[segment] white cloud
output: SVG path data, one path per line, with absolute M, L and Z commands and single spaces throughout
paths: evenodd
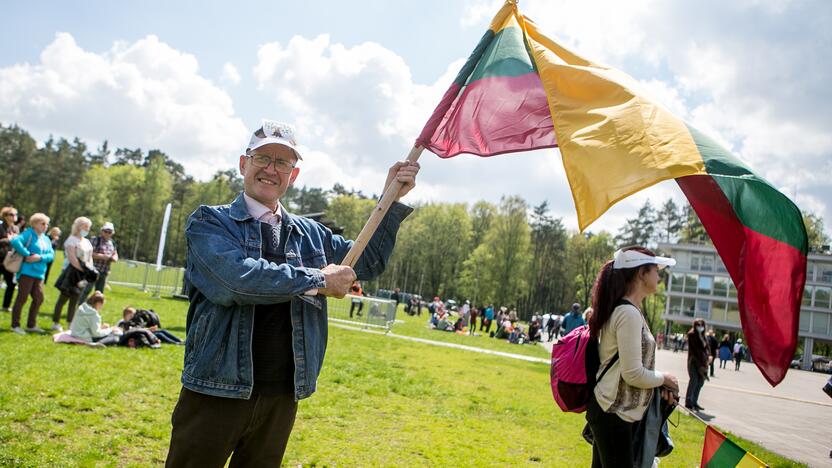
M 224 83 L 233 86 L 235 86 L 239 84 L 241 80 L 241 76 L 237 68 L 231 62 L 225 62 L 222 69 L 222 74 L 220 80 Z
M 203 178 L 211 175 L 216 169 L 234 166 L 234 157 L 244 143 L 247 131 L 239 118 L 235 116 L 231 97 L 200 74 L 197 59 L 192 55 L 180 52 L 151 35 L 130 44 L 117 41 L 109 51 L 100 54 L 87 51 L 80 47 L 69 33 L 58 33 L 54 41 L 42 51 L 39 63 L 14 65 L 0 69 L 0 122 L 18 124 L 41 140 L 51 135 L 80 138 L 92 143 L 107 138 L 112 147 L 140 147 L 146 150 L 157 147 L 185 165 L 187 172 Z

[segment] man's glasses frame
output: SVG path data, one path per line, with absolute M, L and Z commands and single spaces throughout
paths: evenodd
M 256 153 L 252 153 L 245 156 L 250 159 L 255 167 L 262 168 L 266 168 L 270 165 L 274 166 L 276 172 L 289 175 L 296 166 L 288 161 L 281 159 L 273 159 L 268 155 Z

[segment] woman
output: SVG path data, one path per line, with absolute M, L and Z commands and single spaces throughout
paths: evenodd
M 61 231 L 59 227 L 54 227 L 50 229 L 48 235 L 50 239 L 52 247 L 55 252 L 58 250 Z M 47 264 L 47 268 L 44 279 L 44 283 L 47 283 L 49 274 L 53 262 L 51 261 Z
M 18 215 L 17 210 L 13 207 L 7 207 L 0 209 L 0 217 L 3 217 L 0 221 L 0 272 L 6 285 L 2 306 L 4 311 L 10 311 L 15 288 L 15 284 L 14 280 L 15 274 L 6 270 L 2 263 L 3 260 L 11 248 L 10 240 L 20 233 L 16 223 L 16 219 Z
M 595 387 L 587 409 L 586 418 L 594 437 L 592 467 L 605 467 L 634 466 L 633 433 L 638 421 L 642 419 L 657 387 L 662 387 L 661 396 L 673 404 L 678 390 L 678 382 L 675 376 L 654 370 L 656 343 L 643 315 L 636 304 L 641 304 L 646 297 L 656 292 L 659 281 L 658 268 L 675 264 L 675 260 L 657 256 L 649 250 L 641 247 L 631 247 L 616 252 L 613 260 L 606 263 L 599 271 L 592 293 L 592 309 L 589 325 L 591 336 L 597 338 L 600 361 L 599 375 L 607 371 Z
M 719 346 L 719 350 L 720 368 L 725 370 L 726 366 L 726 362 L 730 362 L 732 359 L 732 348 L 730 338 L 728 334 L 725 334 L 722 339 Z
M 61 276 L 58 280 L 59 284 L 64 275 L 69 273 L 68 268 L 73 268 L 79 271 L 84 271 L 84 267 L 93 270 L 92 245 L 86 237 L 89 233 L 92 226 L 90 219 L 85 217 L 79 217 L 74 220 L 70 235 L 64 243 L 64 253 L 65 257 Z M 68 302 L 67 319 L 68 324 L 72 323 L 80 294 L 80 290 L 76 293 L 61 289 L 61 293 L 54 309 L 52 330 L 57 331 L 63 330 L 60 323 L 64 305 Z
M 105 300 L 104 294 L 97 291 L 80 306 L 70 326 L 70 332 L 72 337 L 91 343 L 98 343 L 102 345 L 113 345 L 118 344 L 119 337 L 106 323 L 102 323 L 100 312 L 103 307 Z
M 708 377 L 708 363 L 709 357 L 708 346 L 705 334 L 705 323 L 703 319 L 699 318 L 694 320 L 693 325 L 687 334 L 688 347 L 687 368 L 689 377 L 689 381 L 686 392 L 686 398 L 685 407 L 692 410 L 702 411 L 705 409 L 698 404 L 698 400 L 701 389 Z
M 37 315 L 43 300 L 43 282 L 47 263 L 53 261 L 54 253 L 51 243 L 45 233 L 48 227 L 49 219 L 44 213 L 35 213 L 29 220 L 30 227 L 11 241 L 11 245 L 24 259 L 19 272 L 17 273 L 18 293 L 12 312 L 12 331 L 24 336 L 27 332 L 43 333 L 43 330 L 37 327 Z M 25 331 L 20 327 L 20 319 L 23 307 L 30 295 L 32 299 L 27 320 L 27 327 Z

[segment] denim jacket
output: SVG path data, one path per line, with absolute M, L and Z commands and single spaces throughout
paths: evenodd
M 326 286 L 321 268 L 331 263 L 339 264 L 353 244 L 320 224 L 306 218 L 283 213 L 288 234 L 286 240 L 286 264 L 276 264 L 262 258 L 260 222 L 249 215 L 242 193 L 228 206 L 200 206 L 189 218 L 186 225 L 187 255 L 185 282 L 190 301 L 186 326 L 187 330 L 182 385 L 193 391 L 214 396 L 243 399 L 250 398 L 253 386 L 252 339 L 255 305 L 291 302 L 292 343 L 295 367 L 294 381 L 296 401 L 308 397 L 315 391 L 327 344 L 327 302 L 324 296 L 303 296 L 305 291 Z M 400 224 L 413 208 L 394 202 L 354 268 L 359 280 L 371 279 L 382 273 L 392 252 Z

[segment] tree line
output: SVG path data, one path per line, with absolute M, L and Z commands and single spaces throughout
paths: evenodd
M 403 223 L 391 262 L 385 274 L 364 289 L 397 288 L 426 297 L 469 299 L 478 304 L 490 303 L 516 307 L 522 316 L 567 310 L 572 303 L 588 304 L 596 272 L 620 245 L 643 245 L 654 247 L 659 243 L 709 243 L 708 236 L 689 204 L 679 206 L 672 198 L 655 208 L 649 200 L 614 234 L 603 231 L 581 233 L 565 228 L 562 219 L 551 216 L 548 201 L 532 207 L 520 196 L 504 196 L 499 203 L 424 203 Z M 38 211 L 46 213 L 67 234 L 75 216 L 88 216 L 94 222 L 94 231 L 106 221 L 114 222 L 121 257 L 143 261 L 155 260 L 165 204 L 173 204 L 165 257 L 167 265 L 185 265 L 184 227 L 187 216 L 201 204 L 228 204 L 242 189 L 242 181 L 236 169 L 219 170 L 208 181 L 197 181 L 183 167 L 158 149 L 109 148 L 107 142 L 91 151 L 81 139 L 49 138 L 42 147 L 20 126 L 0 127 L 0 192 L 4 205 L 14 205 L 24 217 Z M 311 187 L 291 188 L 281 200 L 288 211 L 299 214 L 321 213 L 343 229 L 346 238 L 355 238 L 375 206 L 376 195 L 366 195 L 337 184 L 330 189 Z M 813 250 L 829 244 L 822 218 L 809 213 L 804 216 Z M 651 323 L 664 307 L 663 302 L 655 302 L 651 308 Z M 237 162 L 231 157 L 229 167 Z

